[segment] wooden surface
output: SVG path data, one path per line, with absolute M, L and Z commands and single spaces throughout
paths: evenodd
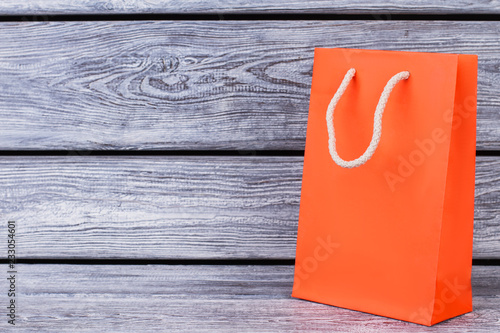
M 409 2 L 394 0 L 375 1 L 361 0 L 273 0 L 255 0 L 251 1 L 241 0 L 212 0 L 208 1 L 196 0 L 150 0 L 146 1 L 138 0 L 75 0 L 71 1 L 63 0 L 3 0 L 0 4 L 0 14 L 14 15 L 71 14 L 160 13 L 178 14 L 209 13 L 227 14 L 232 13 L 264 13 L 268 14 L 285 13 L 300 13 L 363 14 L 375 14 L 384 13 L 383 19 L 390 18 L 390 14 L 402 13 L 407 14 L 466 14 L 483 13 L 488 14 L 500 12 L 500 5 L 498 1 L 478 0 L 457 0 L 453 1 L 435 0 L 422 0 Z
M 500 1 L 464 1 L 422 0 L 418 1 L 316 0 L 310 1 L 174 0 L 1 0 L 0 13 L 0 151 L 10 151 L 0 157 L 0 213 L 2 221 L 17 220 L 17 255 L 32 264 L 17 264 L 18 325 L 13 329 L 1 318 L 0 332 L 292 332 L 296 331 L 347 332 L 500 332 L 500 127 Z M 477 165 L 475 199 L 474 258 L 493 266 L 473 265 L 474 311 L 431 328 L 290 298 L 294 267 L 275 263 L 290 263 L 294 258 L 305 137 L 314 47 L 336 47 L 479 54 Z M 0 276 L 0 306 L 6 306 L 7 278 Z M 6 228 L 0 228 L 0 242 L 7 240 Z M 155 155 L 127 152 L 154 149 Z M 30 150 L 40 156 L 28 156 L 20 150 Z M 55 151 L 68 151 L 66 156 L 56 156 Z
M 19 255 L 24 258 L 83 258 L 232 259 L 245 258 L 294 259 L 302 173 L 302 157 L 200 156 L 87 156 L 29 157 L 3 156 L 0 162 L 0 204 L 4 219 L 18 220 Z M 474 253 L 475 259 L 500 258 L 500 157 L 481 157 L 477 159 Z M 5 237 L 6 229 L 0 229 L 0 238 Z
M 132 266 L 116 265 L 47 265 L 18 265 L 23 280 L 18 298 L 21 316 L 15 329 L 2 332 L 25 332 L 24 328 L 36 328 L 38 332 L 250 332 L 293 332 L 298 331 L 349 332 L 500 332 L 500 267 L 478 266 L 473 267 L 472 276 L 474 312 L 447 321 L 431 328 L 363 313 L 291 298 L 293 275 L 293 266 L 218 266 L 136 265 Z M 6 281 L 0 278 L 0 289 L 6 290 Z
M 0 124 L 0 150 L 47 150 L 70 149 L 107 150 L 207 150 L 218 149 L 241 150 L 304 150 L 305 137 L 314 47 L 343 47 L 437 52 L 475 53 L 479 55 L 478 118 L 478 150 L 500 150 L 500 69 L 498 57 L 500 53 L 500 22 L 406 21 L 292 21 L 173 21 L 93 22 L 16 22 L 0 23 Z

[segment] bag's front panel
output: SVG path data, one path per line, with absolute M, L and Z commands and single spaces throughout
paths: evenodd
M 434 298 L 439 240 L 443 208 L 451 127 L 445 116 L 453 107 L 457 70 L 457 55 L 332 49 L 316 49 L 308 124 L 298 233 L 295 280 L 293 296 L 352 309 L 408 320 L 415 309 L 426 305 Z M 328 136 L 325 117 L 328 104 L 348 69 L 353 67 L 357 70 L 356 76 L 337 105 L 334 117 L 338 154 L 344 159 L 349 160 L 359 157 L 369 145 L 373 129 L 373 114 L 382 90 L 389 79 L 396 73 L 407 70 L 411 73 L 410 78 L 398 84 L 392 92 L 383 117 L 381 141 L 374 155 L 365 165 L 351 169 L 341 168 L 333 162 L 328 149 Z

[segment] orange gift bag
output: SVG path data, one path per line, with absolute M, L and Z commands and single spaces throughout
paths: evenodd
M 475 166 L 476 122 L 477 56 L 467 55 L 319 48 L 315 52 L 302 184 L 293 293 L 294 297 L 430 326 L 446 319 L 472 311 L 471 277 Z

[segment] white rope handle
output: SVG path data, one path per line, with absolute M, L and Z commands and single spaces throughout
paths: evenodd
M 338 156 L 336 148 L 336 141 L 333 123 L 334 110 L 338 102 L 344 93 L 353 77 L 355 76 L 356 70 L 352 67 L 346 74 L 340 86 L 328 106 L 326 116 L 327 126 L 329 138 L 329 148 L 330 154 L 334 162 L 338 165 L 345 168 L 351 168 L 358 167 L 366 163 L 372 156 L 378 146 L 381 136 L 382 116 L 391 92 L 398 82 L 408 79 L 411 74 L 407 71 L 401 72 L 393 76 L 387 83 L 381 95 L 375 111 L 373 133 L 370 144 L 362 156 L 356 159 L 349 161 L 344 160 Z

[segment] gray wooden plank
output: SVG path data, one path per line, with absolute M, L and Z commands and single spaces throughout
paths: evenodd
M 500 22 L 360 21 L 165 21 L 154 22 L 137 21 L 129 22 L 0 22 L 0 122 L 3 126 L 0 135 L 0 150 L 109 149 L 130 150 L 153 149 L 232 149 L 236 150 L 275 149 L 304 149 L 314 47 L 340 47 L 479 54 L 478 150 L 500 150 L 500 84 L 500 69 L 498 57 L 500 50 Z
M 18 225 L 19 256 L 25 258 L 117 258 L 196 259 L 259 258 L 294 259 L 302 173 L 302 157 L 200 156 L 187 157 L 163 156 L 63 156 L 54 157 L 4 156 L 0 161 L 0 208 L 3 220 L 16 220 Z M 478 157 L 477 166 L 474 248 L 474 258 L 500 258 L 500 157 Z M 0 228 L 0 239 L 6 236 L 7 228 Z
M 216 13 L 220 14 L 235 13 L 318 13 L 341 14 L 384 14 L 388 13 L 409 14 L 476 14 L 480 13 L 489 14 L 500 12 L 500 5 L 495 1 L 480 0 L 476 1 L 464 0 L 451 1 L 435 0 L 422 0 L 414 2 L 392 0 L 378 1 L 356 0 L 311 0 L 307 1 L 293 0 L 281 0 L 277 1 L 261 0 L 248 1 L 240 0 L 214 0 L 206 1 L 196 0 L 184 1 L 162 0 L 150 0 L 146 1 L 132 0 L 74 0 L 70 2 L 63 0 L 3 0 L 0 6 L 0 15 L 42 15 L 65 14 L 119 14 L 150 13 L 182 14 L 187 13 Z M 386 19 L 391 17 L 385 15 L 380 18 Z
M 293 266 L 222 266 L 134 265 L 24 265 L 18 265 L 17 298 L 18 330 L 45 332 L 148 332 L 152 331 L 179 332 L 293 332 L 297 331 L 348 332 L 492 332 L 500 330 L 500 266 L 473 266 L 472 275 L 474 311 L 431 327 L 427 327 L 363 313 L 291 298 L 293 275 Z M 7 279 L 0 279 L 0 288 L 6 290 Z M 0 327 L 7 328 L 6 320 L 1 320 Z M 2 303 L 7 296 L 2 293 Z

